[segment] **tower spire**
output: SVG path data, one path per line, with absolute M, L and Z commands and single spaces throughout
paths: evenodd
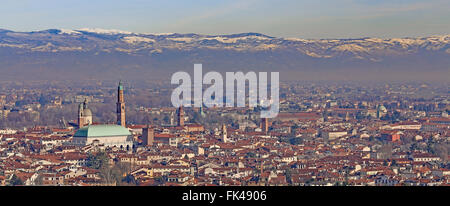
M 180 126 L 184 126 L 184 115 L 183 106 L 180 106 L 178 110 L 178 121 L 177 125 Z
M 83 116 L 84 108 L 84 103 L 80 103 L 78 109 L 78 127 L 81 128 L 84 126 L 84 120 Z

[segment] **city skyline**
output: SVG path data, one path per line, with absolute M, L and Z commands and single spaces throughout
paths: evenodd
M 31 85 L 16 85 L 0 81 L 0 185 L 10 185 L 127 186 L 288 186 L 448 186 L 450 171 L 448 162 L 450 110 L 447 85 L 415 83 L 392 84 L 344 83 L 324 83 L 316 84 L 292 82 L 281 85 L 281 112 L 276 118 L 260 118 L 258 108 L 187 108 L 170 106 L 170 87 L 161 80 L 139 86 L 98 81 L 84 83 L 67 81 L 63 84 L 36 81 Z M 126 104 L 126 124 L 121 120 L 125 110 L 115 111 L 115 104 L 121 108 Z
M 0 186 L 242 186 L 223 189 L 197 189 L 190 187 L 171 187 L 168 198 L 159 195 L 165 192 L 152 187 L 141 196 L 135 192 L 141 189 L 133 188 L 130 196 L 119 195 L 102 198 L 96 195 L 104 189 L 87 192 L 100 201 L 141 199 L 147 201 L 193 201 L 215 203 L 226 201 L 254 201 L 303 200 L 301 193 L 310 198 L 309 188 L 297 190 L 301 186 L 450 186 L 450 1 L 442 0 L 318 0 L 206 0 L 186 1 L 164 0 L 65 0 L 3 0 L 0 9 Z M 61 197 L 65 187 L 58 187 L 57 191 L 45 192 L 37 198 L 26 198 L 36 202 L 45 197 L 53 202 L 53 195 Z M 398 193 L 380 188 L 403 203 L 409 198 L 399 198 Z M 288 189 L 275 189 L 269 186 L 295 186 Z M 334 194 L 342 195 L 347 190 L 339 188 Z M 74 199 L 86 201 L 83 194 Z

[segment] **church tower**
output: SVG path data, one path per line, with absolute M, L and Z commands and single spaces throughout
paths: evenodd
M 178 126 L 184 126 L 184 113 L 183 108 L 181 105 L 178 110 Z
M 172 125 L 172 127 L 175 123 L 174 124 L 175 120 L 175 117 L 174 112 L 171 112 L 170 117 L 170 125 Z
M 92 123 L 92 113 L 90 109 L 88 107 L 87 99 L 85 99 L 84 102 L 79 104 L 78 111 L 78 124 L 79 128 L 81 128 L 87 125 L 91 125 Z
M 267 134 L 269 129 L 269 122 L 268 118 L 263 118 L 261 119 L 261 123 L 260 127 L 265 134 Z
M 146 126 L 148 127 L 144 127 L 143 130 L 142 136 L 143 144 L 146 146 L 152 146 L 154 142 L 154 129 L 148 125 Z
M 222 127 L 222 140 L 225 144 L 226 143 L 228 142 L 227 129 L 226 124 L 223 124 Z
M 83 108 L 83 103 L 81 103 L 80 105 L 79 103 L 78 112 L 78 127 L 81 128 L 85 125 L 83 114 L 84 106 Z
M 118 87 L 118 93 L 117 110 L 117 124 L 122 126 L 125 127 L 126 127 L 125 114 L 125 105 L 123 91 L 123 85 L 121 81 L 120 80 Z

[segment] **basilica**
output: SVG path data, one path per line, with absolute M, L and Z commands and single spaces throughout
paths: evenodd
M 131 150 L 133 146 L 133 138 L 131 132 L 126 128 L 125 115 L 125 105 L 123 91 L 123 83 L 119 81 L 117 97 L 118 95 L 117 104 L 117 124 L 93 124 L 92 118 L 93 119 L 92 111 L 88 107 L 87 100 L 80 104 L 78 108 L 78 129 L 75 133 L 73 137 L 72 144 L 78 146 L 85 146 L 90 144 L 95 143 L 109 147 L 115 147 L 126 150 Z

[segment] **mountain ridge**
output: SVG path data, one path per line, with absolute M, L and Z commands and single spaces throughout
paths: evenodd
M 254 32 L 218 35 L 166 33 L 135 33 L 126 31 L 99 29 L 80 29 L 76 30 L 60 29 L 52 29 L 28 32 L 16 32 L 8 30 L 0 29 L 0 71 L 10 76 L 19 76 L 25 73 L 35 73 L 38 67 L 45 73 L 51 72 L 60 74 L 60 76 L 73 75 L 74 68 L 81 76 L 87 72 L 101 73 L 107 71 L 120 71 L 125 75 L 126 70 L 132 76 L 140 76 L 137 72 L 154 74 L 162 71 L 171 72 L 182 69 L 190 69 L 193 63 L 203 63 L 213 70 L 225 71 L 232 70 L 249 70 L 282 71 L 312 73 L 332 73 L 336 75 L 344 71 L 356 73 L 367 74 L 377 71 L 398 73 L 409 72 L 415 73 L 417 79 L 421 78 L 419 73 L 427 72 L 438 77 L 444 74 L 449 74 L 450 56 L 450 35 L 442 35 L 414 38 L 395 38 L 385 39 L 368 37 L 351 39 L 310 39 L 274 37 Z
M 77 49 L 82 48 L 83 52 L 93 49 L 88 46 L 83 46 L 83 42 L 88 40 L 99 48 L 108 50 L 114 47 L 120 52 L 136 53 L 142 50 L 157 52 L 162 48 L 174 49 L 172 48 L 188 49 L 195 45 L 197 48 L 220 49 L 233 49 L 237 51 L 250 50 L 291 49 L 297 49 L 300 53 L 317 58 L 327 58 L 336 56 L 348 52 L 353 53 L 355 58 L 375 59 L 366 57 L 365 53 L 370 53 L 370 55 L 376 55 L 382 50 L 386 50 L 390 55 L 394 52 L 413 52 L 421 49 L 437 51 L 441 49 L 446 53 L 450 54 L 450 35 L 445 35 L 415 38 L 397 38 L 385 39 L 368 37 L 351 39 L 315 39 L 283 38 L 273 37 L 255 32 L 223 35 L 183 34 L 176 33 L 156 34 L 143 34 L 117 30 L 93 29 L 65 30 L 61 29 L 50 29 L 46 30 L 29 32 L 17 32 L 6 30 L 0 30 L 0 47 L 11 47 L 27 49 L 34 51 L 48 52 L 65 51 L 72 47 Z M 42 48 L 49 44 L 57 47 L 49 47 L 48 50 Z M 109 41 L 107 45 L 95 40 Z M 129 44 L 127 45 L 120 44 L 124 42 Z

